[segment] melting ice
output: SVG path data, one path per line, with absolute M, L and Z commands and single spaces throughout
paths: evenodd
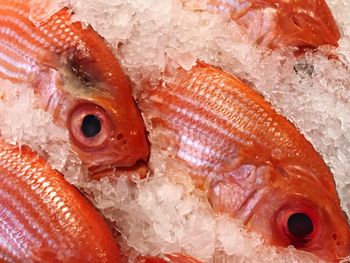
M 180 0 L 113 0 L 71 0 L 58 2 L 59 6 L 70 4 L 75 10 L 75 19 L 91 24 L 111 45 L 133 83 L 136 99 L 143 100 L 141 80 L 148 79 L 156 80 L 168 61 L 171 60 L 188 69 L 199 59 L 218 66 L 248 81 L 271 102 L 278 111 L 294 122 L 322 155 L 334 174 L 344 210 L 350 215 L 350 180 L 346 173 L 350 170 L 350 76 L 348 68 L 350 61 L 350 5 L 344 0 L 328 0 L 342 32 L 339 48 L 335 51 L 339 56 L 339 61 L 329 60 L 320 52 L 306 54 L 305 59 L 297 61 L 289 51 L 273 52 L 254 46 L 234 22 L 229 22 L 225 16 L 193 11 L 185 8 Z M 69 150 L 68 135 L 53 124 L 48 114 L 36 108 L 32 91 L 24 86 L 17 86 L 1 81 L 0 92 L 8 97 L 0 102 L 1 132 L 8 140 L 28 144 L 47 157 L 56 168 L 64 173 L 68 180 L 85 192 L 120 234 L 118 241 L 131 256 L 131 260 L 137 253 L 157 255 L 161 253 L 182 251 L 209 262 L 245 261 L 252 262 L 318 262 L 309 254 L 292 249 L 277 250 L 264 244 L 258 236 L 246 233 L 239 222 L 223 216 L 213 216 L 204 194 L 194 188 L 186 173 L 186 168 L 183 164 L 168 157 L 174 149 L 160 150 L 154 143 L 151 159 L 152 175 L 149 179 L 131 184 L 124 177 L 111 179 L 105 178 L 98 182 L 87 180 L 80 163 Z M 163 131 L 151 130 L 150 141 L 154 142 Z

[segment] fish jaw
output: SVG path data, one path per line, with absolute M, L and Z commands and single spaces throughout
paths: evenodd
M 41 158 L 25 146 L 20 148 L 6 143 L 1 138 L 0 163 L 0 189 L 1 219 L 3 228 L 0 227 L 1 238 L 0 243 L 0 251 L 9 262 L 34 262 L 111 262 L 115 263 L 120 262 L 120 252 L 107 225 L 91 204 L 72 186 L 65 181 L 62 175 L 54 170 Z
M 337 47 L 340 34 L 336 23 L 329 8 L 324 0 L 310 0 L 302 1 L 294 0 L 290 1 L 274 0 L 254 0 L 238 1 L 212 0 L 210 3 L 211 9 L 215 9 L 219 12 L 223 11 L 230 13 L 231 19 L 244 27 L 251 39 L 261 45 L 273 48 L 286 47 L 309 48 L 316 48 L 322 45 L 329 45 Z

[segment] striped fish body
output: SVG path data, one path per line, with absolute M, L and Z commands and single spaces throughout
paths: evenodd
M 111 262 L 115 263 L 120 261 L 119 250 L 107 225 L 91 204 L 72 186 L 65 181 L 61 174 L 52 169 L 47 163 L 28 148 L 9 145 L 1 139 L 0 144 L 0 262 Z
M 80 22 L 71 22 L 72 11 L 67 8 L 62 9 L 46 19 L 38 20 L 31 15 L 36 6 L 35 1 L 13 0 L 2 0 L 0 12 L 1 30 L 1 45 L 2 49 L 1 58 L 2 67 L 0 73 L 4 79 L 8 79 L 14 82 L 27 82 L 30 76 L 38 74 L 37 71 L 46 66 L 56 66 L 58 62 L 54 61 L 60 56 L 70 56 L 73 61 L 69 61 L 71 68 L 75 66 L 74 70 L 85 70 L 84 66 L 96 67 L 90 71 L 96 71 L 94 77 L 107 81 L 116 85 L 115 90 L 119 85 L 125 95 L 130 95 L 131 91 L 127 84 L 127 80 L 116 58 L 112 55 L 112 51 L 107 48 L 103 39 L 95 33 L 91 27 L 82 25 Z M 84 65 L 83 59 L 87 60 L 90 59 L 91 65 Z M 86 68 L 87 72 L 76 72 L 78 73 L 91 73 Z M 83 52 L 87 52 L 89 56 L 84 56 Z M 104 60 L 100 59 L 99 56 L 104 56 Z
M 286 164 L 297 164 L 301 166 L 309 167 L 318 174 L 317 178 L 335 194 L 334 184 L 329 169 L 313 147 L 295 127 L 292 123 L 276 112 L 266 100 L 258 93 L 238 79 L 212 66 L 200 62 L 191 71 L 178 70 L 175 74 L 164 76 L 164 83 L 158 87 L 150 89 L 144 96 L 144 103 L 143 107 L 158 122 L 179 134 L 178 157 L 185 161 L 205 176 L 202 180 L 208 180 L 208 176 L 214 173 L 223 174 L 244 164 L 260 165 L 267 164 L 274 166 L 282 166 Z
M 25 84 L 34 89 L 38 98 L 39 105 L 52 114 L 53 118 L 58 125 L 67 128 L 70 136 L 73 149 L 92 172 L 120 167 L 133 166 L 138 160 L 146 160 L 148 156 L 148 146 L 143 121 L 131 94 L 131 89 L 118 61 L 106 43 L 91 27 L 83 25 L 79 22 L 71 22 L 72 12 L 67 8 L 63 8 L 49 17 L 45 15 L 47 11 L 43 8 L 40 16 L 34 14 L 41 1 L 13 0 L 0 0 L 0 77 L 16 83 Z
M 241 25 L 246 31 L 249 37 L 258 44 L 272 48 L 281 47 L 295 47 L 300 49 L 309 48 L 316 48 L 322 45 L 327 45 L 338 46 L 338 42 L 340 34 L 337 25 L 327 4 L 324 0 L 292 0 L 288 1 L 280 0 L 208 0 L 207 8 L 210 12 L 214 12 L 228 14 L 232 20 Z M 199 1 L 199 6 L 203 6 L 203 2 Z
M 341 210 L 332 174 L 320 156 L 293 124 L 276 112 L 262 96 L 240 80 L 214 67 L 201 63 L 187 71 L 181 69 L 165 74 L 163 83 L 146 91 L 141 104 L 146 116 L 150 116 L 150 122 L 154 129 L 167 129 L 176 135 L 175 146 L 177 158 L 188 164 L 196 186 L 208 192 L 208 198 L 215 212 L 228 214 L 244 221 L 246 227 L 261 234 L 271 243 L 283 246 L 294 245 L 299 248 L 309 251 L 328 259 L 337 259 L 350 253 L 350 233 L 346 218 Z M 288 234 L 288 217 L 296 211 L 303 211 L 314 220 L 314 229 L 317 233 L 313 238 L 305 236 L 305 244 Z M 165 149 L 174 138 L 169 136 L 168 141 L 152 142 Z M 336 232 L 339 244 L 330 237 Z M 328 225 L 327 231 L 322 227 Z M 327 244 L 322 240 L 330 240 Z

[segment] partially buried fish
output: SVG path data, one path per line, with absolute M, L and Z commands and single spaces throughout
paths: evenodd
M 47 162 L 26 146 L 21 147 L 6 143 L 0 136 L 0 262 L 5 263 L 27 262 L 66 263 L 84 262 L 97 263 L 115 263 L 124 262 L 122 258 L 118 247 L 110 229 L 89 201 L 76 189 L 67 182 L 60 173 L 51 168 Z M 194 263 L 202 263 L 195 259 L 183 254 L 169 254 L 159 258 L 150 256 L 140 257 L 136 262 L 143 263 L 161 263 L 165 262 Z M 126 259 L 127 255 L 122 256 Z
M 92 173 L 97 174 L 116 167 L 127 167 L 134 166 L 139 160 L 143 161 L 147 160 L 149 150 L 142 118 L 133 100 L 129 84 L 117 60 L 105 42 L 91 27 L 83 25 L 79 22 L 70 22 L 71 11 L 67 8 L 63 8 L 49 18 L 38 21 L 31 16 L 31 1 L 23 0 L 0 0 L 0 77 L 16 83 L 25 83 L 33 87 L 38 97 L 42 107 L 51 113 L 56 123 L 68 129 L 73 148 Z
M 191 0 L 182 0 L 186 4 L 191 3 L 192 8 L 199 10 L 207 10 L 211 12 L 225 13 L 229 15 L 232 20 L 236 22 L 244 28 L 251 39 L 260 45 L 267 46 L 271 48 L 284 47 L 296 47 L 300 49 L 309 48 L 316 48 L 322 45 L 327 45 L 338 46 L 338 42 L 340 35 L 337 25 L 327 4 L 324 0 L 287 0 L 208 0 L 206 5 L 203 1 Z
M 119 249 L 116 245 L 111 232 L 107 225 L 91 204 L 72 186 L 64 180 L 61 174 L 52 169 L 45 161 L 27 147 L 20 147 L 8 144 L 0 137 L 0 262 L 69 262 L 116 263 L 121 261 Z
M 228 214 L 243 221 L 247 229 L 259 233 L 271 244 L 285 247 L 292 245 L 299 249 L 313 253 L 326 260 L 337 261 L 350 255 L 350 230 L 345 214 L 341 209 L 332 174 L 322 158 L 292 123 L 276 112 L 264 98 L 250 87 L 238 79 L 212 66 L 200 62 L 189 71 L 178 69 L 167 70 L 162 83 L 143 92 L 141 105 L 145 113 L 149 117 L 154 128 L 170 130 L 178 137 L 173 144 L 178 158 L 186 162 L 191 171 L 193 179 L 197 187 L 206 191 L 211 205 L 214 211 Z M 167 137 L 157 141 L 161 148 L 167 149 L 173 137 Z

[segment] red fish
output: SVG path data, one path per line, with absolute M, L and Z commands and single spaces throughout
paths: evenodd
M 324 0 L 291 0 L 287 1 L 283 0 L 209 0 L 208 9 L 215 12 L 223 13 L 229 13 L 230 17 L 245 29 L 250 38 L 258 44 L 270 47 L 270 48 L 283 47 L 287 46 L 301 48 L 316 48 L 322 45 L 327 45 L 338 46 L 338 42 L 340 35 L 339 30 L 335 21 L 329 8 Z
M 52 169 L 45 161 L 27 147 L 21 147 L 10 145 L 0 139 L 0 245 L 0 262 L 94 262 L 115 263 L 120 262 L 120 252 L 107 225 L 91 204 L 72 186 L 65 181 L 61 174 Z
M 90 27 L 85 27 L 79 22 L 70 22 L 71 10 L 64 8 L 48 19 L 38 22 L 31 18 L 29 0 L 0 0 L 0 77 L 16 83 L 24 83 L 31 84 L 38 96 L 41 106 L 51 113 L 56 123 L 68 129 L 73 147 L 81 159 L 89 168 L 92 173 L 97 173 L 103 170 L 119 167 L 131 167 L 140 160 L 147 160 L 149 151 L 143 120 L 133 100 L 130 87 L 128 81 L 115 57 L 104 40 Z
M 208 192 L 208 198 L 214 211 L 230 215 L 243 221 L 247 229 L 259 233 L 272 244 L 285 247 L 292 245 L 299 249 L 311 252 L 326 260 L 337 261 L 350 254 L 350 231 L 346 216 L 341 209 L 333 177 L 330 170 L 317 152 L 292 123 L 276 112 L 264 98 L 250 87 L 238 79 L 212 66 L 203 63 L 199 63 L 189 71 L 179 70 L 166 73 L 162 84 L 143 93 L 142 106 L 146 116 L 150 116 L 153 126 L 169 129 L 177 135 L 177 158 L 186 161 L 192 172 L 193 179 L 197 186 Z M 165 141 L 164 147 L 168 147 L 169 142 Z

